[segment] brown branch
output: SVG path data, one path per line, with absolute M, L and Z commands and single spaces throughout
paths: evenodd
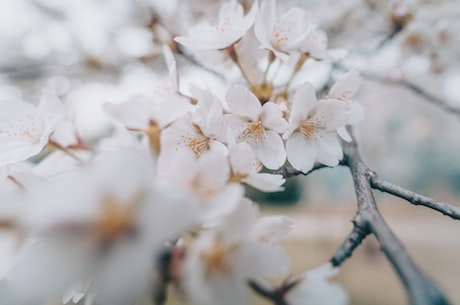
M 303 172 L 292 167 L 293 166 L 288 166 L 278 170 L 272 171 L 269 173 L 274 174 L 278 174 L 283 176 L 283 178 L 287 178 L 295 176 L 303 175 L 307 175 L 315 171 L 320 169 L 329 167 L 329 166 L 319 163 L 315 163 L 312 169 L 306 172 Z
M 388 193 L 401 198 L 415 205 L 421 205 L 430 208 L 439 212 L 454 219 L 460 220 L 460 208 L 446 203 L 442 203 L 430 198 L 416 193 L 408 190 L 398 185 L 393 184 L 387 181 L 383 180 L 374 174 L 371 178 L 371 184 L 372 188 Z
M 362 226 L 362 222 L 353 220 L 354 227 L 352 231 L 348 234 L 345 240 L 333 256 L 330 261 L 333 266 L 338 266 L 342 264 L 345 260 L 351 256 L 353 252 L 370 233 L 368 226 Z
M 249 287 L 256 293 L 260 296 L 270 301 L 276 305 L 289 305 L 286 299 L 286 294 L 300 282 L 297 280 L 291 281 L 289 277 L 278 287 L 270 287 L 272 288 L 265 287 L 256 281 L 250 279 L 248 282 Z
M 359 153 L 355 139 L 353 142 L 342 142 L 344 153 L 344 163 L 349 167 L 354 183 L 357 200 L 358 210 L 354 220 L 355 229 L 349 235 L 332 260 L 337 265 L 351 255 L 353 251 L 363 239 L 364 235 L 367 231 L 375 236 L 382 250 L 398 275 L 406 289 L 410 303 L 414 305 L 450 304 L 443 294 L 437 287 L 415 264 L 405 250 L 403 246 L 391 230 L 383 218 L 378 209 L 373 195 L 371 181 L 373 173 L 363 162 Z

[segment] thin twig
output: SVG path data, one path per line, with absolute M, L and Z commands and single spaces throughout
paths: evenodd
M 292 167 L 293 166 L 288 166 L 278 170 L 273 171 L 269 172 L 273 174 L 278 174 L 283 176 L 283 178 L 287 178 L 295 176 L 303 175 L 307 175 L 317 170 L 324 168 L 329 167 L 329 166 L 319 163 L 315 163 L 312 169 L 306 172 L 303 172 Z
M 372 191 L 371 180 L 373 173 L 363 162 L 359 153 L 356 141 L 349 142 L 342 141 L 344 152 L 344 163 L 349 167 L 354 183 L 357 200 L 358 210 L 354 220 L 354 226 L 359 229 L 366 228 L 375 236 L 382 250 L 394 268 L 406 289 L 410 303 L 413 305 L 430 305 L 437 304 L 441 305 L 449 303 L 443 294 L 439 289 L 415 264 L 405 250 L 401 243 L 391 230 L 383 218 L 378 209 Z M 349 244 L 345 249 L 345 254 L 350 254 L 357 245 L 357 242 L 363 239 L 352 237 L 355 239 L 349 239 Z M 343 244 L 338 250 L 343 252 Z
M 460 220 L 460 208 L 446 203 L 442 203 L 435 200 L 431 198 L 421 195 L 389 182 L 384 180 L 380 178 L 376 175 L 371 176 L 371 184 L 372 188 L 388 193 L 401 198 L 415 205 L 421 205 L 430 208 L 439 212 L 454 219 Z
M 351 256 L 353 252 L 370 233 L 368 226 L 361 226 L 361 222 L 353 221 L 354 225 L 353 229 L 347 236 L 345 240 L 330 260 L 333 266 L 338 266 L 342 264 L 345 260 Z

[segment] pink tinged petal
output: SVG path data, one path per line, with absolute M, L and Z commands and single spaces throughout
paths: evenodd
M 297 132 L 295 133 L 287 140 L 286 145 L 287 159 L 292 166 L 297 169 L 305 173 L 312 169 L 316 158 L 316 143 L 305 138 L 302 134 Z
M 343 152 L 338 138 L 336 134 L 332 133 L 321 133 L 317 139 L 316 144 L 317 142 L 317 149 L 316 160 L 321 163 L 330 166 L 335 166 L 339 164 L 339 160 L 343 158 Z
M 275 132 L 270 130 L 266 130 L 264 138 L 253 146 L 256 155 L 263 164 L 263 165 L 269 169 L 277 169 L 283 165 L 286 159 L 286 153 L 283 142 L 279 134 Z
M 361 79 L 360 75 L 358 71 L 353 69 L 344 74 L 336 81 L 332 87 L 329 92 L 328 97 L 341 100 L 350 100 L 355 95 L 359 88 L 361 84 Z
M 262 242 L 271 244 L 280 242 L 282 238 L 288 235 L 292 230 L 293 221 L 289 218 L 284 216 L 267 216 L 259 219 L 256 224 L 253 228 L 251 234 L 257 239 Z
M 226 100 L 231 111 L 233 113 L 252 120 L 257 120 L 262 112 L 262 107 L 257 97 L 245 87 L 241 85 L 235 85 L 227 90 L 226 96 Z
M 320 100 L 317 105 L 312 120 L 317 121 L 321 124 L 323 129 L 327 131 L 334 131 L 341 127 L 345 126 L 348 123 L 350 116 L 349 106 L 344 102 L 337 100 Z
M 262 120 L 263 126 L 267 128 L 275 131 L 278 133 L 282 133 L 287 130 L 288 125 L 287 121 L 284 119 L 282 111 L 278 105 L 272 102 L 267 102 L 263 105 L 262 116 Z
M 289 120 L 289 127 L 283 136 L 284 140 L 285 139 L 289 138 L 292 133 L 299 127 L 300 123 L 306 119 L 311 111 L 317 104 L 315 89 L 310 83 L 303 83 L 296 91 L 293 99 L 291 112 Z
M 277 192 L 285 190 L 282 186 L 286 180 L 280 175 L 274 175 L 267 173 L 253 173 L 242 179 L 241 181 L 261 191 L 266 192 Z

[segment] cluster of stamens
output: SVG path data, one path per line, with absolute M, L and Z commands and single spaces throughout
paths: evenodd
M 245 141 L 251 143 L 258 143 L 264 139 L 265 137 L 265 129 L 262 124 L 263 123 L 259 120 L 251 122 L 250 122 L 245 125 L 243 130 L 239 133 L 238 139 L 241 141 Z

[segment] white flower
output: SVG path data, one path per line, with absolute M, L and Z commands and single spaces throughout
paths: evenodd
M 338 100 L 343 102 L 347 104 L 350 108 L 350 117 L 347 123 L 349 125 L 354 125 L 362 121 L 364 114 L 364 110 L 360 103 L 355 103 L 353 99 L 361 84 L 361 78 L 357 70 L 351 70 L 344 74 L 334 83 L 326 97 L 326 99 L 331 100 Z M 351 141 L 351 138 L 345 127 L 340 127 L 337 131 L 340 136 L 347 141 Z
M 180 118 L 170 126 L 164 130 L 161 136 L 161 145 L 162 149 L 160 157 L 160 162 L 165 163 L 165 160 L 178 153 L 185 153 L 190 155 L 197 159 L 206 153 L 212 151 L 226 151 L 227 149 L 222 142 L 223 136 L 223 108 L 221 102 L 213 95 L 209 92 L 203 92 L 193 114 L 189 113 Z
M 334 267 L 329 263 L 312 270 L 305 273 L 299 278 L 293 279 L 292 280 L 301 281 L 298 283 L 287 293 L 286 298 L 287 303 L 291 305 L 321 305 L 325 304 L 330 305 L 344 305 L 348 304 L 348 296 L 346 292 L 339 284 L 335 284 L 328 282 L 328 278 L 332 277 L 338 273 L 338 269 Z
M 178 154 L 168 162 L 168 170 L 161 171 L 162 178 L 170 185 L 175 185 L 177 188 L 186 192 L 190 200 L 199 202 L 201 209 L 201 221 L 207 226 L 218 221 L 223 217 L 232 212 L 244 194 L 244 189 L 239 183 L 229 183 L 230 173 L 230 169 L 226 155 L 219 151 L 211 151 L 197 160 L 188 154 Z
M 133 98 L 129 101 L 119 104 L 106 103 L 104 106 L 105 110 L 116 120 L 125 126 L 129 130 L 142 133 L 148 138 L 150 145 L 155 153 L 158 153 L 160 149 L 160 137 L 161 133 L 164 129 L 191 109 L 190 103 L 185 99 L 177 95 L 171 95 L 167 98 L 162 98 L 152 101 L 140 96 Z
M 345 49 L 328 49 L 328 39 L 327 34 L 323 31 L 317 28 L 315 28 L 310 35 L 303 43 L 299 48 L 301 52 L 309 55 L 309 57 L 319 60 L 327 59 L 330 60 L 337 60 L 341 59 L 347 55 L 348 51 Z
M 130 149 L 104 153 L 92 161 L 92 166 L 79 172 L 56 177 L 38 189 L 30 190 L 28 203 L 30 208 L 20 218 L 23 227 L 40 234 L 43 238 L 38 242 L 38 247 L 25 247 L 24 252 L 26 256 L 11 269 L 0 285 L 0 295 L 6 288 L 11 296 L 12 304 L 42 304 L 61 295 L 78 280 L 91 278 L 92 282 L 89 290 L 94 297 L 95 303 L 103 305 L 122 305 L 136 302 L 150 292 L 153 283 L 154 261 L 165 242 L 179 237 L 195 224 L 198 219 L 197 206 L 185 198 L 177 191 L 159 187 L 153 178 L 154 171 L 152 163 L 144 152 Z
M 254 27 L 255 33 L 257 38 L 261 44 L 261 47 L 274 52 L 276 56 L 285 61 L 289 58 L 289 54 L 294 51 L 298 51 L 305 41 L 311 34 L 315 26 L 311 24 L 306 12 L 302 9 L 297 7 L 292 8 L 280 16 L 278 14 L 276 0 L 264 0 L 261 5 L 259 14 L 256 19 Z
M 206 305 L 220 304 L 225 305 L 240 305 L 249 303 L 249 297 L 248 280 L 262 277 L 282 275 L 288 270 L 289 259 L 283 249 L 277 242 L 289 232 L 291 223 L 287 221 L 280 226 L 278 220 L 275 225 L 270 225 L 266 222 L 261 226 L 257 220 L 259 212 L 256 207 L 248 199 L 244 199 L 234 211 L 220 224 L 212 230 L 202 233 L 187 252 L 183 276 L 184 284 L 188 296 L 197 304 Z
M 191 49 L 199 50 L 200 49 L 223 49 L 233 44 L 246 34 L 246 33 L 253 24 L 257 12 L 255 3 L 248 14 L 244 16 L 244 11 L 242 5 L 234 0 L 226 3 L 220 8 L 218 19 L 211 24 L 203 22 L 191 28 L 188 36 L 175 37 L 175 41 Z
M 336 132 L 338 128 L 345 126 L 349 119 L 349 107 L 345 103 L 335 100 L 321 100 L 317 103 L 314 87 L 307 82 L 298 88 L 294 97 L 289 122 L 289 128 L 282 137 L 287 140 L 286 144 L 287 158 L 293 167 L 304 172 L 308 172 L 313 166 L 316 161 L 329 166 L 336 166 L 343 155 L 342 149 L 338 138 Z
M 259 173 L 262 168 L 262 164 L 258 160 L 249 144 L 245 142 L 237 143 L 229 143 L 229 156 L 231 168 L 231 172 L 230 181 L 245 183 L 255 188 L 265 192 L 270 192 L 281 191 L 284 189 L 280 186 L 286 181 L 281 175 L 275 175 L 267 173 Z
M 258 159 L 269 169 L 277 169 L 283 165 L 286 158 L 286 154 L 283 142 L 279 134 L 285 131 L 287 127 L 287 123 L 283 117 L 282 111 L 278 105 L 272 102 L 267 102 L 262 106 L 256 96 L 245 87 L 240 85 L 237 85 L 227 90 L 226 99 L 232 114 L 226 115 L 226 122 L 235 134 L 236 142 L 247 142 L 253 149 Z
M 24 101 L 18 100 L 6 100 L 0 101 L 0 166 L 11 164 L 25 160 L 39 153 L 49 143 L 49 138 L 56 126 L 64 117 L 65 111 L 63 106 L 57 97 L 45 91 L 42 96 L 38 107 Z

